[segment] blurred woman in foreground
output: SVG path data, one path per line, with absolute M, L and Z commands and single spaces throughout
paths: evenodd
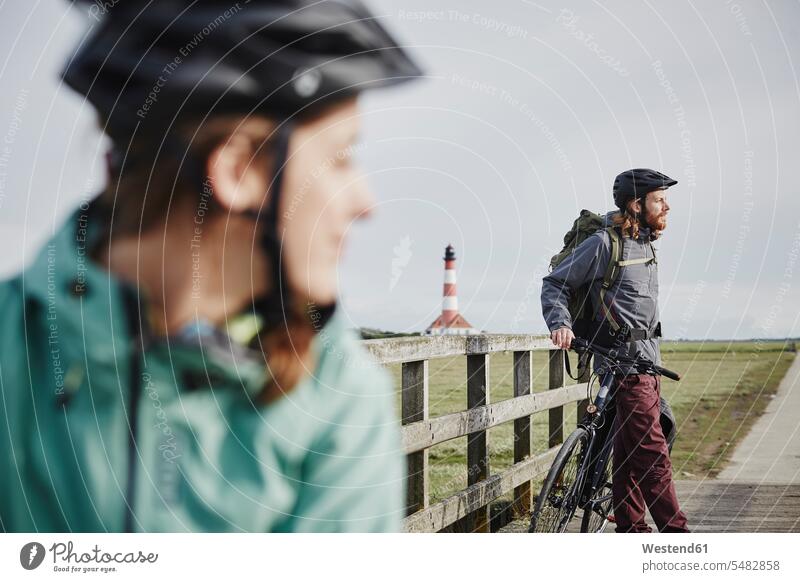
M 0 460 L 7 476 L 0 481 L 0 528 L 9 531 L 394 531 L 403 516 L 404 465 L 388 376 L 367 358 L 335 309 L 337 264 L 349 224 L 367 214 L 372 201 L 350 157 L 359 127 L 357 96 L 363 90 L 418 77 L 419 70 L 360 2 L 287 0 L 240 2 L 123 1 L 111 7 L 65 68 L 64 81 L 96 107 L 103 129 L 112 140 L 107 188 L 95 199 L 80 206 L 27 270 L 1 284 L 0 415 L 7 425 L 0 433 Z

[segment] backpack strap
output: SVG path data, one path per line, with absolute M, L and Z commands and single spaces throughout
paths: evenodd
M 631 259 L 622 261 L 618 261 L 618 266 L 621 267 L 638 264 L 647 264 L 651 263 L 657 264 L 657 260 L 654 246 L 653 246 L 652 242 L 648 242 L 651 252 L 652 256 L 635 259 Z
M 611 245 L 611 257 L 606 269 L 599 296 L 600 305 L 604 318 L 615 333 L 619 332 L 621 327 L 616 321 L 613 316 L 605 301 L 605 297 L 607 290 L 611 287 L 618 276 L 621 268 L 631 265 L 652 263 L 657 264 L 657 260 L 654 247 L 650 241 L 649 245 L 653 256 L 635 259 L 621 260 L 622 255 L 623 239 L 614 226 L 605 228 L 609 234 Z M 656 330 L 648 333 L 647 337 L 640 337 L 637 339 L 646 339 L 652 337 L 661 337 L 660 322 L 659 323 Z M 635 331 L 644 331 L 642 330 L 632 330 Z
M 618 266 L 621 267 L 638 264 L 654 262 L 655 261 L 654 257 L 643 257 L 645 258 L 631 259 L 618 262 Z
M 620 268 L 623 266 L 621 259 L 622 255 L 622 238 L 613 226 L 605 228 L 610 237 L 611 249 L 611 256 L 605 272 L 599 296 L 600 307 L 603 313 L 605 319 L 615 332 L 619 331 L 620 326 L 614 318 L 606 304 L 605 299 L 606 292 L 612 285 L 618 276 Z
M 587 351 L 579 352 L 578 361 L 577 376 L 573 376 L 569 357 L 568 350 L 562 350 L 564 355 L 564 362 L 567 374 L 573 380 L 580 382 L 585 371 L 590 366 L 591 353 Z

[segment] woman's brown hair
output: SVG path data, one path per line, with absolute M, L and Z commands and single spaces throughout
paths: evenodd
M 117 152 L 124 144 L 124 163 L 109 163 L 108 185 L 98 198 L 98 203 L 105 208 L 113 208 L 113 223 L 109 222 L 105 237 L 106 243 L 110 237 L 135 236 L 161 224 L 171 208 L 175 208 L 178 202 L 189 200 L 193 197 L 200 201 L 201 192 L 208 190 L 210 182 L 205 176 L 205 162 L 216 147 L 229 139 L 235 132 L 250 139 L 256 153 L 251 163 L 270 164 L 271 153 L 268 140 L 274 124 L 263 117 L 250 117 L 245 120 L 240 115 L 218 116 L 204 121 L 196 120 L 184 121 L 174 132 L 180 139 L 172 141 L 148 136 L 134 138 L 129 144 L 115 143 Z M 292 301 L 293 308 L 286 312 L 282 323 L 259 334 L 253 343 L 261 346 L 267 369 L 267 381 L 260 396 L 262 403 L 270 403 L 293 389 L 313 364 L 311 350 L 315 330 L 305 310 Z M 190 144 L 187 151 L 171 151 L 169 144 Z M 208 212 L 222 212 L 211 197 Z

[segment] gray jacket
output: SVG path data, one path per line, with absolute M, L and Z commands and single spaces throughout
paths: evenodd
M 593 306 L 598 307 L 601 286 L 611 254 L 610 235 L 604 230 L 599 230 L 583 241 L 569 257 L 543 279 L 541 297 L 543 316 L 551 332 L 562 327 L 573 327 L 567 304 L 572 292 L 588 282 Z M 653 261 L 646 264 L 629 265 L 621 268 L 618 277 L 605 295 L 606 304 L 619 324 L 626 324 L 633 329 L 653 330 L 659 321 L 658 298 L 658 271 L 657 262 Z M 639 231 L 639 239 L 623 238 L 622 260 L 653 257 L 649 242 L 650 230 L 642 226 Z M 628 344 L 628 352 L 631 357 L 641 354 L 658 365 L 662 364 L 658 339 L 646 339 Z M 595 314 L 597 321 L 603 321 L 603 311 L 597 308 Z M 611 217 L 616 211 L 605 214 L 606 224 L 611 225 Z M 598 370 L 602 363 L 602 358 L 597 357 L 593 369 Z

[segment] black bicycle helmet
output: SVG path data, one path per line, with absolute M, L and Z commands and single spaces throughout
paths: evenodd
M 118 164 L 130 138 L 144 134 L 161 141 L 160 150 L 180 158 L 202 179 L 203 164 L 191 157 L 188 146 L 171 130 L 180 117 L 203 118 L 225 113 L 263 114 L 278 122 L 271 140 L 275 168 L 265 209 L 247 213 L 262 222 L 262 247 L 270 260 L 273 282 L 269 296 L 257 299 L 254 308 L 264 317 L 267 328 L 283 322 L 291 298 L 281 293 L 285 280 L 281 260 L 278 209 L 289 138 L 294 120 L 371 88 L 396 84 L 422 75 L 419 68 L 359 0 L 256 0 L 236 2 L 213 0 L 127 0 L 97 9 L 98 4 L 87 0 L 73 0 L 94 6 L 95 15 L 102 13 L 96 29 L 69 60 L 62 74 L 65 83 L 88 99 L 107 123 L 103 129 L 115 143 Z M 334 306 L 320 306 L 323 320 L 330 316 Z
M 190 115 L 232 112 L 263 113 L 276 118 L 290 118 L 360 93 L 365 89 L 398 83 L 421 75 L 421 71 L 359 0 L 255 0 L 232 3 L 228 0 L 126 0 L 108 7 L 91 36 L 81 45 L 62 73 L 65 83 L 88 99 L 107 121 L 106 132 L 113 138 L 125 138 L 146 121 L 163 130 L 182 112 Z
M 676 184 L 676 181 L 661 173 L 651 169 L 638 168 L 626 171 L 618 175 L 614 181 L 613 192 L 614 201 L 618 208 L 624 210 L 630 200 L 643 197 L 649 192 L 661 189 L 666 189 Z

